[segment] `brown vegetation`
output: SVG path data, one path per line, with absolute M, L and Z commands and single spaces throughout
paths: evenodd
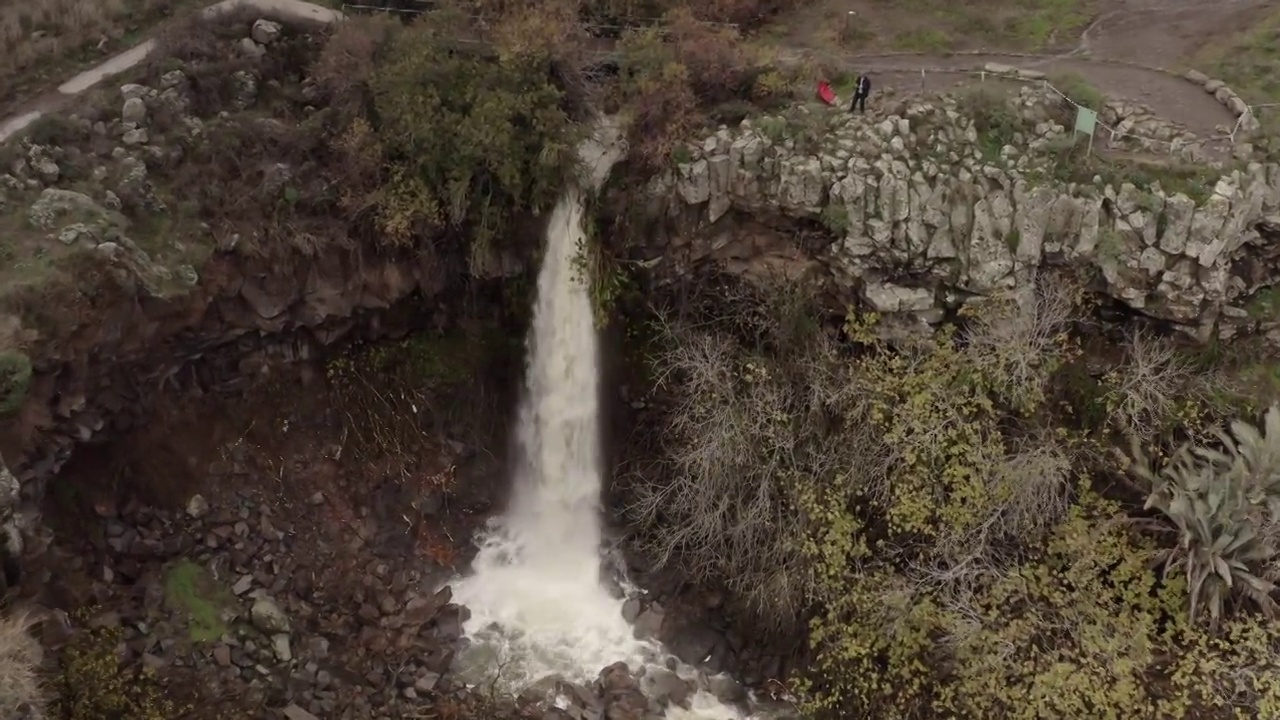
M 737 30 L 701 23 L 693 11 L 679 8 L 668 13 L 660 26 L 626 33 L 619 46 L 620 77 L 614 98 L 631 117 L 628 136 L 632 159 L 641 168 L 650 170 L 667 166 L 678 146 L 713 115 L 732 105 L 747 109 L 773 107 L 780 99 L 791 98 L 800 86 L 795 70 L 784 74 L 769 69 L 767 57 L 744 45 Z
M 794 535 L 808 525 L 790 490 L 793 485 L 847 472 L 860 462 L 859 472 L 877 475 L 878 440 L 861 433 L 868 410 L 849 383 L 831 338 L 812 322 L 814 308 L 800 288 L 776 298 L 740 287 L 720 297 L 734 312 L 709 325 L 703 318 L 657 317 L 657 387 L 677 400 L 664 429 L 666 462 L 656 477 L 637 478 L 631 513 L 641 522 L 657 529 L 648 539 L 648 551 L 659 564 L 676 563 L 693 578 L 724 583 L 763 629 L 793 632 L 811 593 L 807 564 Z M 783 363 L 741 344 L 740 332 L 770 349 L 789 348 Z M 831 422 L 839 422 L 846 433 L 824 432 Z
M 590 22 L 618 26 L 641 26 L 655 21 L 674 10 L 689 10 L 699 21 L 736 24 L 744 29 L 758 25 L 785 11 L 802 5 L 795 0 L 706 0 L 699 2 L 684 0 L 566 0 L 555 4 L 570 7 L 577 16 Z M 498 16 L 519 13 L 529 6 L 528 0 L 465 0 L 465 6 L 475 12 L 488 16 Z

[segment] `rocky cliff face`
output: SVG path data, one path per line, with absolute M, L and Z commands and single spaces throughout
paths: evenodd
M 830 109 L 799 108 L 785 116 L 750 118 L 678 153 L 675 170 L 652 189 L 697 212 L 701 226 L 714 223 L 732 210 L 819 221 L 837 238 L 815 257 L 841 285 L 856 288 L 875 311 L 940 318 L 943 305 L 1025 286 L 1043 265 L 1070 263 L 1097 276 L 1099 288 L 1133 309 L 1173 324 L 1199 338 L 1222 337 L 1259 325 L 1249 312 L 1249 296 L 1272 283 L 1279 272 L 1264 250 L 1275 238 L 1276 220 L 1266 217 L 1280 209 L 1280 165 L 1247 162 L 1226 166 L 1189 168 L 1155 156 L 1141 169 L 1120 160 L 1084 165 L 1065 128 L 1055 120 L 1055 100 L 1025 88 L 1008 107 L 975 122 L 972 102 L 953 98 L 899 103 L 877 115 L 853 116 Z
M 256 214 L 259 207 L 307 205 L 309 187 L 331 197 L 332 173 L 304 154 L 290 152 L 284 139 L 298 135 L 297 118 L 317 109 L 307 104 L 315 87 L 299 84 L 278 56 L 314 50 L 318 40 L 261 19 L 235 45 L 243 68 L 225 72 L 225 103 L 211 102 L 209 59 L 151 69 L 136 82 L 103 89 L 86 98 L 81 113 L 49 119 L 31 135 L 0 145 L 0 221 L 8 234 L 0 239 L 0 354 L 22 352 L 34 370 L 14 412 L 0 416 L 0 560 L 16 555 L 20 538 L 41 534 L 38 507 L 46 486 L 79 445 L 104 441 L 141 424 L 156 396 L 183 389 L 232 394 L 272 363 L 306 358 L 337 342 L 402 334 L 411 327 L 445 327 L 455 315 L 464 276 L 491 277 L 513 272 L 511 258 L 461 258 L 420 248 L 393 250 L 377 247 L 327 205 L 291 212 L 282 231 L 273 233 L 269 215 Z M 221 178 L 209 160 L 219 138 L 270 138 L 275 153 L 228 144 L 229 156 L 244 155 L 242 168 Z M 229 209 L 220 216 L 201 215 L 196 190 L 178 184 L 182 171 L 195 178 L 198 190 Z

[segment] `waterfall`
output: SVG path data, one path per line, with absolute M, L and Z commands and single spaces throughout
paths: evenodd
M 472 675 L 497 675 L 498 686 L 514 692 L 551 674 L 581 684 L 591 683 L 602 668 L 622 660 L 633 669 L 661 664 L 667 657 L 658 643 L 637 639 L 622 613 L 624 599 L 612 593 L 602 574 L 602 526 L 600 500 L 603 474 L 600 399 L 600 348 L 588 286 L 575 257 L 584 241 L 584 189 L 572 187 L 566 191 L 550 216 L 529 342 L 526 383 L 518 411 L 517 454 L 510 507 L 478 539 L 480 550 L 469 575 L 453 584 L 453 600 L 472 611 L 464 630 L 472 644 L 461 661 Z M 589 192 L 597 192 L 622 152 L 615 125 L 604 121 L 578 151 L 589 172 Z M 693 710 L 672 709 L 669 718 L 732 720 L 742 716 L 703 691 L 694 697 Z

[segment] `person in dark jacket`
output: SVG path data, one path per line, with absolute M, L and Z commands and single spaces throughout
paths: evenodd
M 849 110 L 852 114 L 856 108 L 859 113 L 865 113 L 866 101 L 871 91 L 871 82 L 869 78 L 866 74 L 860 74 L 857 78 L 855 83 L 853 96 Z

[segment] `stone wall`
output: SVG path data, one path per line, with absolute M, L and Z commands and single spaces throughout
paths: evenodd
M 1258 129 L 1260 125 L 1258 120 L 1253 114 L 1249 105 L 1230 87 L 1222 80 L 1210 77 L 1203 73 L 1195 70 L 1189 70 L 1183 75 L 1186 80 L 1200 87 L 1206 92 L 1214 96 L 1217 101 L 1229 110 L 1237 119 L 1239 129 L 1245 132 L 1251 132 Z
M 1071 139 L 1054 119 L 1054 100 L 1029 87 L 1015 99 L 1020 128 L 1004 145 L 982 136 L 955 98 L 905 102 L 877 117 L 801 108 L 785 116 L 746 119 L 736 128 L 723 127 L 702 142 L 677 153 L 675 169 L 651 188 L 657 197 L 673 197 L 675 206 L 693 206 L 705 227 L 731 211 L 819 221 L 837 238 L 816 258 L 841 285 L 857 289 L 874 310 L 941 317 L 941 307 L 969 295 L 985 295 L 1024 287 L 1042 265 L 1071 263 L 1098 274 L 1102 290 L 1134 310 L 1171 323 L 1197 337 L 1227 336 L 1251 321 L 1248 296 L 1273 282 L 1280 270 L 1254 250 L 1274 240 L 1275 221 L 1267 216 L 1280 210 L 1280 165 L 1251 163 L 1205 171 L 1205 178 L 1181 178 L 1161 188 L 1159 167 L 1143 175 L 1075 178 L 1063 154 Z

